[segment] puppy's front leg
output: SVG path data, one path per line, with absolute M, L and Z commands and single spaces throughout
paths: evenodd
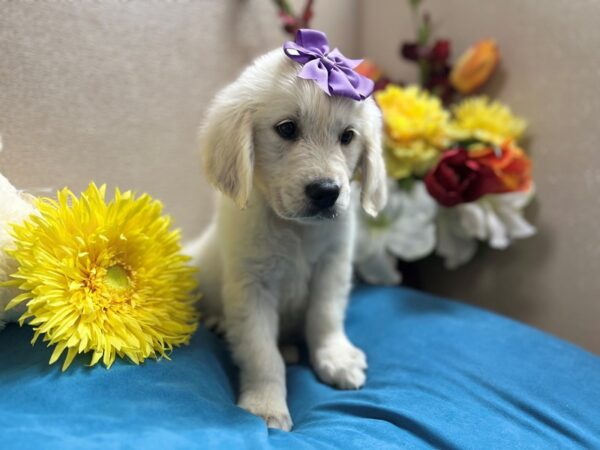
M 319 377 L 325 382 L 341 389 L 359 389 L 365 382 L 367 364 L 365 354 L 351 343 L 347 337 L 344 328 L 345 311 L 351 286 L 351 269 L 350 258 L 342 249 L 340 254 L 330 254 L 316 267 L 311 287 L 310 303 L 307 314 L 306 331 L 306 338 L 309 348 L 312 364 Z
M 286 401 L 285 366 L 277 344 L 278 327 L 279 319 L 275 297 L 257 281 L 236 282 L 225 283 L 224 290 L 225 320 L 228 340 L 231 346 L 233 357 L 240 369 L 240 393 L 238 405 L 244 409 L 263 418 L 269 427 L 290 431 L 292 424 Z

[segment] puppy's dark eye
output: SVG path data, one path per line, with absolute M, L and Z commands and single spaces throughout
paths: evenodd
M 340 143 L 345 146 L 350 144 L 354 137 L 355 133 L 352 129 L 347 129 L 341 134 L 340 139 Z
M 279 136 L 287 140 L 292 140 L 296 138 L 297 134 L 297 126 L 293 121 L 289 120 L 285 120 L 275 125 L 275 129 Z

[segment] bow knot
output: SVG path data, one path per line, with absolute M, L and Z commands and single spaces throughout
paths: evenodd
M 330 51 L 326 35 L 319 31 L 308 29 L 299 29 L 296 35 L 295 42 L 289 41 L 285 43 L 283 48 L 286 55 L 303 66 L 298 75 L 301 78 L 315 81 L 320 88 L 329 95 L 345 96 L 357 100 L 362 100 L 368 97 L 373 91 L 374 85 L 373 81 L 355 72 L 354 68 L 360 64 L 363 60 L 354 60 L 346 57 L 336 48 Z

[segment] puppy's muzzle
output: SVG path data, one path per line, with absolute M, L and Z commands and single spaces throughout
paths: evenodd
M 319 179 L 305 186 L 305 192 L 310 202 L 311 208 L 316 211 L 321 211 L 326 210 L 335 205 L 340 193 L 340 186 L 334 181 L 330 179 Z

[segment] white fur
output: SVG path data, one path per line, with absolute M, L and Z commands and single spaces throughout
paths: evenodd
M 200 269 L 201 305 L 206 321 L 224 330 L 235 361 L 241 370 L 239 406 L 265 419 L 268 426 L 288 430 L 292 424 L 286 401 L 285 364 L 278 345 L 304 335 L 315 371 L 323 381 L 342 389 L 358 389 L 364 384 L 367 365 L 364 353 L 353 345 L 346 336 L 343 323 L 351 281 L 355 215 L 351 213 L 351 181 L 357 171 L 362 183 L 361 205 L 369 214 L 376 215 L 386 203 L 385 169 L 381 154 L 381 116 L 372 98 L 359 102 L 346 98 L 328 96 L 313 83 L 296 77 L 300 66 L 284 56 L 279 49 L 260 58 L 234 82 L 218 94 L 210 108 L 200 138 L 204 170 L 209 181 L 222 192 L 214 220 L 203 236 L 186 249 Z M 342 188 L 330 218 L 317 219 L 308 213 L 305 185 L 322 177 L 335 180 Z M 273 130 L 276 124 L 292 117 L 300 126 L 299 138 L 292 142 L 283 139 Z M 349 146 L 342 146 L 338 138 L 348 126 L 355 130 L 356 136 Z

